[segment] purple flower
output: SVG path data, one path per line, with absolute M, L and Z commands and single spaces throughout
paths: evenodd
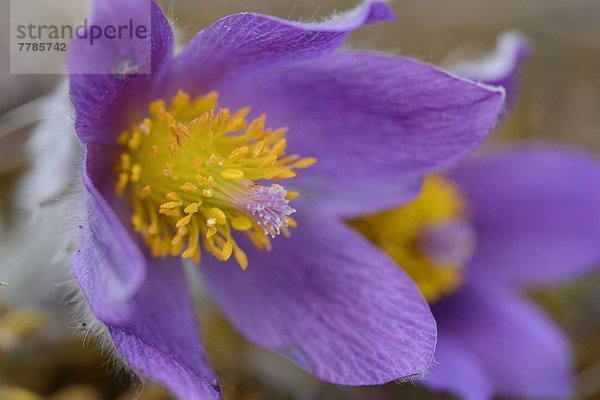
M 422 383 L 435 391 L 451 392 L 467 400 L 492 399 L 494 395 L 530 399 L 566 399 L 573 395 L 572 358 L 568 342 L 561 331 L 534 305 L 522 296 L 525 289 L 547 286 L 580 277 L 595 266 L 600 258 L 600 217 L 600 162 L 586 154 L 558 146 L 537 144 L 520 146 L 465 161 L 445 177 L 435 175 L 427 178 L 422 192 L 416 199 L 400 208 L 351 221 L 356 228 L 387 252 L 415 280 L 424 296 L 432 305 L 432 311 L 438 324 L 438 341 L 435 356 L 437 363 Z
M 424 383 L 430 387 L 454 392 L 466 399 L 489 399 L 495 394 L 528 399 L 568 399 L 573 395 L 572 358 L 567 340 L 561 331 L 541 311 L 521 296 L 523 289 L 546 286 L 582 276 L 600 261 L 600 220 L 597 215 L 600 210 L 600 162 L 586 154 L 557 146 L 529 144 L 464 162 L 448 176 L 464 195 L 470 211 L 477 244 L 471 260 L 467 264 L 462 288 L 451 296 L 435 304 L 432 309 L 438 323 L 439 334 L 436 358 L 439 364 Z
M 76 129 L 84 145 L 84 173 L 86 213 L 74 262 L 74 274 L 95 316 L 108 331 L 112 342 L 129 366 L 185 399 L 219 398 L 217 378 L 205 360 L 180 257 L 201 261 L 198 268 L 214 297 L 231 322 L 251 341 L 286 356 L 325 381 L 350 385 L 378 384 L 422 373 L 431 363 L 436 339 L 434 319 L 413 282 L 385 254 L 344 224 L 342 220 L 398 205 L 416 194 L 422 175 L 445 168 L 469 153 L 493 127 L 503 104 L 504 91 L 462 79 L 418 61 L 370 52 L 336 50 L 350 31 L 364 24 L 394 19 L 383 1 L 365 1 L 359 8 L 322 23 L 301 24 L 246 12 L 225 17 L 197 34 L 176 57 L 172 55 L 172 30 L 160 9 L 149 1 L 96 1 L 92 23 L 119 25 L 151 8 L 151 74 L 121 74 L 148 70 L 144 49 L 99 40 L 94 48 L 75 40 L 69 57 L 71 95 L 76 113 Z M 84 75 L 75 73 L 96 67 L 99 62 L 115 75 Z
M 430 304 L 438 325 L 438 342 L 435 356 L 437 363 L 422 383 L 433 390 L 453 393 L 466 400 L 486 400 L 498 395 L 513 398 L 536 399 L 564 399 L 573 396 L 572 357 L 567 339 L 556 325 L 522 294 L 525 290 L 555 284 L 580 277 L 594 267 L 600 259 L 600 161 L 584 153 L 555 145 L 528 144 L 465 160 L 445 176 L 435 175 L 426 178 L 422 192 L 417 198 L 397 209 L 352 221 L 356 228 L 387 252 L 415 281 Z M 495 81 L 512 82 L 507 88 L 508 97 L 513 98 L 521 62 L 527 43 L 520 36 L 512 36 L 510 41 L 513 54 L 505 47 L 508 36 L 503 37 L 502 56 L 495 58 L 504 68 L 490 68 L 498 72 Z

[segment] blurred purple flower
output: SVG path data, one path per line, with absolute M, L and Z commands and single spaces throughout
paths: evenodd
M 438 342 L 435 355 L 437 364 L 421 383 L 433 390 L 452 393 L 466 400 L 484 400 L 499 396 L 514 398 L 551 400 L 572 398 L 573 392 L 573 365 L 569 344 L 561 330 L 533 304 L 522 297 L 523 290 L 551 285 L 580 277 L 597 265 L 600 257 L 600 161 L 587 154 L 556 145 L 528 144 L 465 160 L 443 177 L 428 177 L 419 198 L 399 208 L 352 222 L 360 231 L 385 250 L 413 277 L 430 304 L 438 325 Z M 457 69 L 480 82 L 505 85 L 508 99 L 515 100 L 521 67 L 530 47 L 528 40 L 518 33 L 508 33 L 501 37 L 497 51 L 480 66 L 475 62 Z
M 517 147 L 463 162 L 449 176 L 465 197 L 476 239 L 475 252 L 466 267 L 463 285 L 456 293 L 434 304 L 432 310 L 438 324 L 438 343 L 435 357 L 439 363 L 423 383 L 431 388 L 453 392 L 468 400 L 490 399 L 496 395 L 528 399 L 567 399 L 573 395 L 573 367 L 569 344 L 560 329 L 536 307 L 519 294 L 523 289 L 547 286 L 580 277 L 597 265 L 600 258 L 600 189 L 600 162 L 589 155 L 563 147 L 537 144 Z
M 504 91 L 456 77 L 419 61 L 369 52 L 336 50 L 350 31 L 364 24 L 394 19 L 390 10 L 383 1 L 365 1 L 358 9 L 321 23 L 302 24 L 249 13 L 227 16 L 200 32 L 173 58 L 172 30 L 159 7 L 146 1 L 95 1 L 93 23 L 118 25 L 152 7 L 151 71 L 149 75 L 84 75 L 73 73 L 101 63 L 116 70 L 147 71 L 142 49 L 111 46 L 110 41 L 99 40 L 94 48 L 75 40 L 69 58 L 71 95 L 76 113 L 76 128 L 85 150 L 83 179 L 86 189 L 86 214 L 74 263 L 74 275 L 84 292 L 92 312 L 107 329 L 116 348 L 131 368 L 165 386 L 182 399 L 220 398 L 216 376 L 206 362 L 180 257 L 154 257 L 131 226 L 131 206 L 113 192 L 118 174 L 113 171 L 120 158 L 125 182 L 138 182 L 141 166 L 129 166 L 130 155 L 118 144 L 134 121 L 144 121 L 124 136 L 126 146 L 136 152 L 158 120 L 144 120 L 146 107 L 155 99 L 168 99 L 182 89 L 194 97 L 218 90 L 220 104 L 234 110 L 251 105 L 253 118 L 263 111 L 272 125 L 290 127 L 286 149 L 318 158 L 318 163 L 293 180 L 301 195 L 294 203 L 297 226 L 288 238 L 275 239 L 272 251 L 257 251 L 246 237 L 236 238 L 246 253 L 250 265 L 245 272 L 228 259 L 233 250 L 241 266 L 239 250 L 214 241 L 213 256 L 203 255 L 200 269 L 210 290 L 231 322 L 251 341 L 286 356 L 325 381 L 350 385 L 378 384 L 422 373 L 431 363 L 436 338 L 434 320 L 413 282 L 381 251 L 343 224 L 343 218 L 374 212 L 404 202 L 417 192 L 419 177 L 451 165 L 475 148 L 496 122 L 504 100 Z M 133 225 L 146 233 L 153 251 L 165 256 L 161 241 L 152 242 L 152 228 L 133 215 Z M 271 222 L 292 212 L 281 196 L 278 205 Z M 175 122 L 169 125 L 179 141 L 189 129 Z M 207 220 L 207 238 L 222 214 L 210 209 L 214 216 Z M 178 206 L 176 193 L 167 195 L 174 202 L 161 205 L 162 212 Z M 163 118 L 166 113 L 160 102 L 149 108 Z M 190 216 L 198 213 L 199 201 L 185 209 Z M 190 102 L 182 93 L 173 100 L 173 105 Z M 220 172 L 232 179 L 244 171 L 230 170 Z M 243 157 L 249 149 L 240 148 L 230 158 Z M 149 187 L 140 190 L 147 199 L 155 195 Z M 275 186 L 267 198 L 287 191 Z M 165 164 L 166 176 L 176 179 L 171 167 Z M 237 222 L 240 230 L 247 229 L 243 218 Z M 171 252 L 179 242 L 165 242 Z M 188 222 L 178 221 L 179 234 Z M 197 190 L 186 183 L 184 192 Z M 176 141 L 173 152 L 179 151 L 182 145 Z M 213 195 L 206 188 L 204 201 Z M 199 177 L 210 188 L 210 179 Z M 200 166 L 202 159 L 189 161 Z

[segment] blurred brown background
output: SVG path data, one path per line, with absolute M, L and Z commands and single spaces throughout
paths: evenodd
M 588 149 L 600 155 L 600 0 L 396 0 L 393 4 L 399 22 L 366 27 L 351 35 L 347 47 L 383 50 L 440 64 L 457 48 L 474 54 L 491 50 L 498 34 L 507 29 L 519 29 L 533 40 L 535 50 L 526 67 L 521 98 L 513 115 L 491 141 L 491 145 L 506 141 L 533 138 L 549 139 Z M 66 330 L 54 341 L 44 331 L 48 318 L 54 318 L 43 305 L 34 305 L 35 311 L 5 309 L 0 311 L 0 399 L 39 399 L 33 392 L 51 399 L 94 399 L 162 398 L 149 388 L 139 396 L 135 389 L 124 394 L 129 384 L 127 377 L 106 376 L 106 369 L 92 343 L 84 351 L 73 330 Z M 390 385 L 380 389 L 342 389 L 318 383 L 290 365 L 247 345 L 221 320 L 210 312 L 202 318 L 207 321 L 207 334 L 217 371 L 222 374 L 228 399 L 292 398 L 425 399 L 441 398 L 409 386 Z M 38 116 L 36 103 L 29 102 L 48 93 L 62 77 L 8 75 L 8 0 L 1 0 L 0 5 L 0 63 L 0 199 L 3 211 L 0 240 L 4 242 L 10 233 L 5 218 L 11 215 L 10 199 L 17 179 L 27 168 L 23 147 L 29 131 Z M 600 275 L 582 282 L 532 295 L 545 305 L 570 335 L 577 349 L 580 399 L 600 399 L 600 300 Z M 187 40 L 198 30 L 220 17 L 239 11 L 254 11 L 297 20 L 327 17 L 332 11 L 349 9 L 357 3 L 351 0 L 203 0 L 174 0 L 160 3 L 177 24 L 181 38 Z M 8 303 L 0 288 L 0 304 Z M 31 391 L 17 391 L 17 386 Z

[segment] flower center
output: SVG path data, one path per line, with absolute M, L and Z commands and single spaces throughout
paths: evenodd
M 385 251 L 414 279 L 424 297 L 429 303 L 433 303 L 458 289 L 462 282 L 464 267 L 474 250 L 475 240 L 474 232 L 467 218 L 464 201 L 454 185 L 442 177 L 432 175 L 425 179 L 421 193 L 411 202 L 399 208 L 358 219 L 350 222 L 352 226 Z
M 286 128 L 266 129 L 264 115 L 250 122 L 246 118 L 250 108 L 245 108 L 233 113 L 225 108 L 218 109 L 218 95 L 214 93 L 193 99 L 183 91 L 178 91 L 168 106 L 162 99 L 149 104 L 149 117 L 121 133 L 118 140 L 123 149 L 117 169 L 119 177 L 114 190 L 118 196 L 126 196 L 132 207 L 131 221 L 136 232 L 140 233 L 155 257 L 180 256 L 200 262 L 202 240 L 204 249 L 220 260 L 226 261 L 233 255 L 242 268 L 246 270 L 248 263 L 247 257 L 234 238 L 233 231 L 244 232 L 258 249 L 270 248 L 269 236 L 273 238 L 281 233 L 289 236 L 288 227 L 294 227 L 296 223 L 290 216 L 295 211 L 288 202 L 299 193 L 286 191 L 278 182 L 296 176 L 296 170 L 314 165 L 315 159 L 286 154 Z

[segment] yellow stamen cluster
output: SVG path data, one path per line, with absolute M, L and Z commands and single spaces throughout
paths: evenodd
M 219 109 L 217 92 L 194 98 L 180 90 L 168 105 L 162 100 L 155 101 L 148 106 L 149 116 L 120 134 L 118 141 L 123 148 L 117 168 L 116 195 L 128 197 L 132 207 L 131 221 L 136 232 L 141 234 L 155 257 L 180 256 L 199 262 L 201 254 L 200 241 L 206 250 L 220 260 L 226 261 L 233 255 L 243 270 L 248 266 L 247 256 L 233 237 L 233 231 L 244 232 L 258 249 L 270 249 L 269 234 L 272 238 L 281 232 L 289 236 L 288 226 L 295 227 L 295 222 L 289 215 L 295 211 L 287 203 L 298 193 L 288 192 L 278 184 L 264 185 L 269 181 L 279 181 L 296 176 L 296 170 L 308 167 L 314 163 L 315 159 L 286 154 L 286 127 L 274 130 L 265 128 L 265 115 L 248 122 L 249 107 L 233 112 L 225 108 Z
M 464 265 L 474 248 L 474 237 L 469 229 L 465 204 L 457 188 L 447 180 L 439 176 L 430 176 L 425 179 L 421 193 L 414 200 L 402 207 L 362 218 L 349 222 L 352 226 L 385 251 L 413 278 L 425 299 L 432 303 L 455 291 L 462 282 Z M 435 252 L 429 251 L 426 241 L 430 232 L 435 232 L 456 237 L 443 237 L 443 241 L 448 241 L 452 249 L 446 249 L 450 257 L 436 257 Z M 446 227 L 459 227 L 453 232 L 442 230 Z

